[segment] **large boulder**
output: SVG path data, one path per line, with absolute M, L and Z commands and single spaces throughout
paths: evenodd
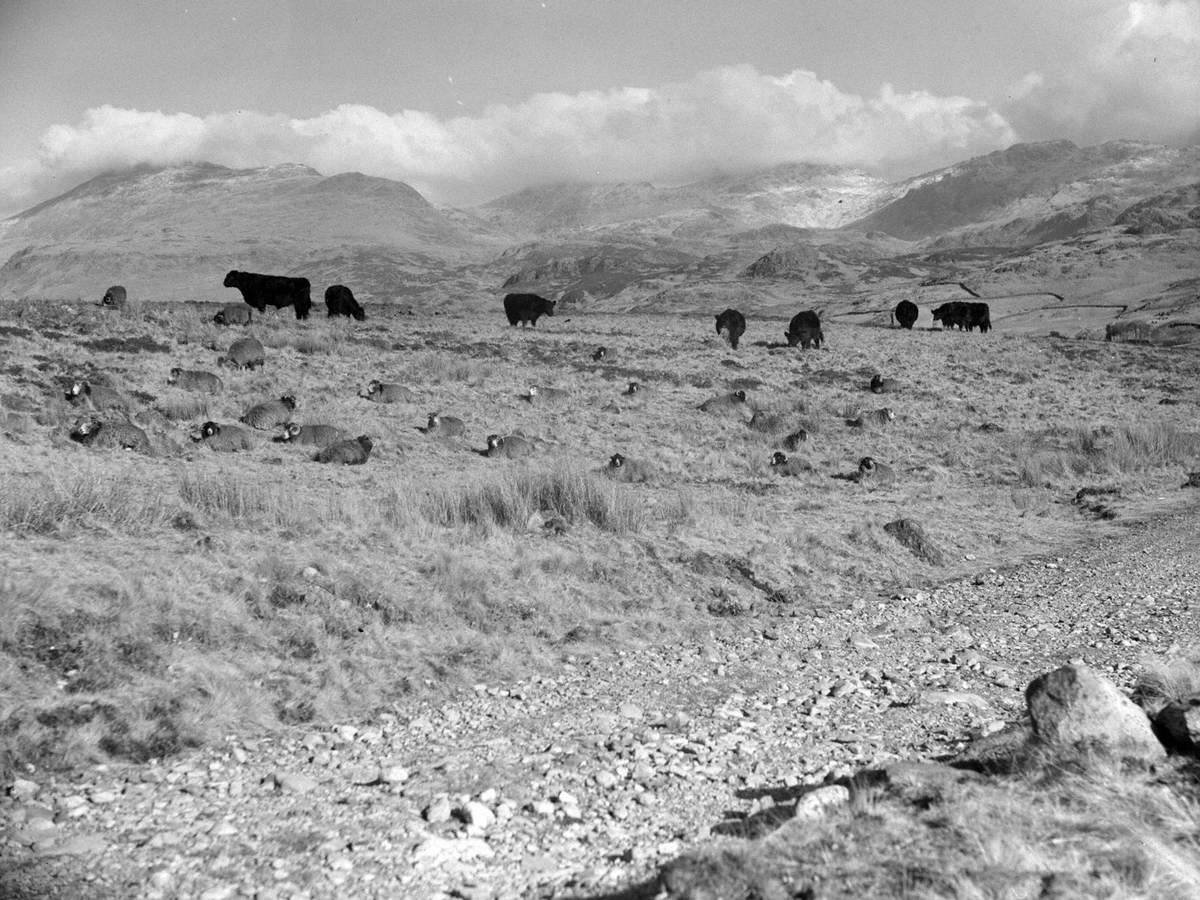
M 1145 713 L 1110 682 L 1085 665 L 1066 665 L 1036 678 L 1026 689 L 1026 700 L 1036 741 L 1041 745 L 1052 748 L 1076 749 L 1150 763 L 1164 759 L 1165 750 L 1155 736 Z

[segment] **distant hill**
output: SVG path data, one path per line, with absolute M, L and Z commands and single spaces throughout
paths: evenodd
M 485 259 L 502 249 L 505 240 L 468 213 L 440 211 L 404 183 L 352 173 L 326 177 L 306 166 L 286 165 L 240 170 L 203 163 L 160 169 L 143 168 L 100 176 L 0 224 L 0 287 L 6 295 L 96 296 L 109 283 L 125 283 L 132 295 L 148 299 L 237 299 L 220 285 L 225 272 L 232 268 L 288 274 L 304 274 L 314 281 L 314 296 L 318 301 L 326 283 L 317 284 L 318 270 L 326 269 L 331 279 L 353 281 L 355 292 L 368 299 L 400 295 L 410 275 L 414 285 L 424 284 L 430 270 Z
M 1090 229 L 1110 225 L 1124 208 L 1151 195 L 1200 180 L 1200 147 L 1171 148 L 1133 141 L 1116 141 L 1082 149 L 1068 140 L 1016 145 L 909 180 L 899 197 L 853 224 L 854 229 L 878 230 L 909 241 L 925 240 L 936 246 L 1026 246 L 1066 237 Z

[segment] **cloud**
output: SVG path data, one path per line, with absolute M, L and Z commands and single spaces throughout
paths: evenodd
M 535 183 L 567 179 L 610 180 L 677 180 L 716 170 L 732 170 L 792 161 L 808 161 L 887 169 L 906 169 L 943 163 L 1008 145 L 1016 135 L 1002 115 L 983 103 L 963 97 L 897 91 L 885 84 L 874 97 L 846 93 L 809 71 L 797 70 L 781 76 L 763 75 L 750 66 L 730 66 L 703 72 L 686 81 L 650 88 L 538 94 L 518 104 L 490 106 L 477 115 L 442 119 L 422 111 L 385 112 L 369 106 L 346 104 L 308 119 L 252 112 L 223 112 L 203 116 L 103 107 L 88 110 L 77 125 L 53 125 L 43 136 L 38 158 L 0 171 L 0 204 L 30 199 L 99 172 L 139 164 L 163 165 L 203 160 L 240 168 L 299 161 L 326 173 L 354 170 L 407 181 L 433 197 L 461 203 L 477 201 Z
M 1005 116 L 1025 135 L 1037 137 L 1068 137 L 1084 145 L 1117 138 L 1133 138 L 1172 143 L 1189 143 L 1200 139 L 1200 0 L 1140 0 L 1117 3 L 1099 0 L 1092 5 L 1092 15 L 1082 23 L 1087 37 L 1075 43 L 1064 42 L 1062 55 L 1052 68 L 1028 74 L 1011 88 L 1009 103 L 1002 107 Z

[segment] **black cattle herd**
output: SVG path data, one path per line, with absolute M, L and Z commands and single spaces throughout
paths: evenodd
M 273 441 L 317 448 L 314 461 L 350 465 L 365 464 L 374 445 L 367 435 L 353 437 L 335 425 L 294 423 L 295 397 L 285 396 L 252 404 L 235 425 L 205 421 L 191 440 L 223 453 L 254 448 L 254 431 L 283 430 Z M 76 421 L 70 439 L 89 446 L 152 453 L 147 433 L 130 421 L 134 404 L 114 388 L 81 380 L 73 383 L 65 398 L 73 404 L 90 408 L 94 415 Z M 250 325 L 253 311 L 292 306 L 297 320 L 307 320 L 311 308 L 310 283 L 307 278 L 268 275 L 232 270 L 224 277 L 224 286 L 239 289 L 245 303 L 224 306 L 212 319 L 219 326 Z M 987 303 L 951 301 L 932 309 L 932 318 L 946 329 L 987 332 L 992 327 Z M 540 316 L 554 317 L 555 302 L 531 293 L 507 293 L 502 304 L 510 326 L 535 327 Z M 788 347 L 819 349 L 825 340 L 818 312 L 808 309 L 793 316 L 784 335 Z M 227 351 L 215 360 L 216 366 L 249 371 L 264 366 L 267 351 L 257 339 L 246 337 L 233 341 Z M 166 383 L 192 393 L 215 395 L 225 390 L 221 378 L 212 372 L 171 368 Z M 345 317 L 364 322 L 367 315 L 349 288 L 341 284 L 328 287 L 324 296 L 328 317 Z M 481 456 L 515 458 L 533 454 L 534 442 L 520 434 L 488 435 Z M 405 385 L 371 380 L 358 395 L 368 401 L 387 404 L 416 402 L 416 395 Z M 651 465 L 614 454 L 603 471 L 617 481 L 651 481 Z M 735 349 L 746 330 L 746 316 L 731 307 L 715 316 L 716 332 Z M 744 390 L 704 400 L 697 409 L 706 413 L 743 415 L 750 407 Z M 461 438 L 466 428 L 459 418 L 432 413 L 423 431 L 432 437 Z M 895 475 L 886 464 L 864 456 L 852 481 L 889 484 Z M 812 471 L 812 466 L 776 450 L 769 463 L 775 474 L 794 475 Z M 911 331 L 920 313 L 917 305 L 902 299 L 892 312 L 893 323 Z M 848 426 L 887 425 L 896 417 L 890 408 L 882 408 L 847 420 Z M 534 386 L 524 398 L 533 405 L 568 400 L 568 393 L 554 388 Z M 118 284 L 108 289 L 99 304 L 108 308 L 124 308 L 128 291 Z M 896 381 L 876 374 L 867 387 L 874 394 L 896 391 Z M 808 437 L 803 428 L 789 433 L 781 444 L 794 452 Z M 631 381 L 623 396 L 646 399 L 641 385 Z M 602 346 L 591 355 L 595 362 L 606 360 L 608 349 Z M 750 420 L 751 427 L 763 413 L 758 410 Z

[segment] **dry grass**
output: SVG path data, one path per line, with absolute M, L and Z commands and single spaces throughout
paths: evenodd
M 607 653 L 629 641 L 665 641 L 748 624 L 783 595 L 807 609 L 861 603 L 861 598 L 961 573 L 966 553 L 972 569 L 1014 560 L 1082 527 L 1077 509 L 1061 502 L 1083 483 L 1119 481 L 1128 496 L 1152 497 L 1178 486 L 1180 467 L 1200 468 L 1191 407 L 1156 402 L 1200 381 L 1200 361 L 1154 348 L 839 327 L 837 350 L 805 353 L 764 349 L 752 333 L 737 355 L 709 340 L 709 320 L 586 316 L 526 334 L 478 317 L 297 323 L 287 315 L 259 317 L 249 329 L 217 328 L 205 309 L 148 304 L 132 320 L 50 302 L 13 311 L 0 397 L 29 397 L 39 412 L 0 440 L 0 530 L 21 538 L 0 544 L 7 636 L 0 652 L 0 728 L 10 763 L 156 753 L 239 729 L 370 714 L 394 692 L 433 691 L 457 681 L 512 677 L 570 645 Z M 342 468 L 315 464 L 310 449 L 272 443 L 265 433 L 248 453 L 216 454 L 187 442 L 186 431 L 202 417 L 232 422 L 253 401 L 286 393 L 299 397 L 298 421 L 328 423 L 377 440 L 368 465 Z M 181 424 L 156 424 L 155 442 L 182 448 L 157 457 L 81 448 L 65 439 L 73 412 L 57 394 L 63 359 L 100 374 Z M 218 397 L 173 399 L 162 384 L 170 365 L 208 368 L 231 341 L 247 333 L 268 344 L 268 363 L 258 372 L 222 372 L 228 390 Z M 943 569 L 918 560 L 881 529 L 899 514 L 918 519 L 951 562 Z M 812 474 L 780 479 L 766 466 L 773 449 L 797 425 L 813 437 L 794 453 L 814 465 Z M 107 673 L 64 701 L 51 645 L 70 631 L 78 670 Z M 747 383 L 760 423 L 699 415 L 697 403 Z M 478 456 L 487 434 L 519 431 L 541 439 L 529 461 L 496 461 Z M 596 474 L 615 451 L 655 466 L 652 484 L 616 484 Z M 377 405 L 356 396 L 368 377 L 408 382 L 418 396 L 414 404 Z M 896 468 L 897 486 L 876 490 L 841 479 L 868 454 Z M 464 440 L 437 440 L 416 430 L 439 408 L 467 423 Z M 887 404 L 899 417 L 886 429 L 850 429 L 843 414 Z M 569 390 L 568 402 L 536 408 L 518 398 L 532 382 Z M 908 372 L 901 391 L 882 399 L 865 390 L 870 371 Z M 78 350 L 80 337 L 167 346 L 172 352 Z M 607 345 L 617 362 L 597 367 L 589 351 Z M 647 387 L 636 403 L 621 395 L 630 378 Z M 753 325 L 772 337 L 787 323 Z M 727 563 L 700 566 L 700 552 Z M 761 588 L 737 574 L 744 563 Z

